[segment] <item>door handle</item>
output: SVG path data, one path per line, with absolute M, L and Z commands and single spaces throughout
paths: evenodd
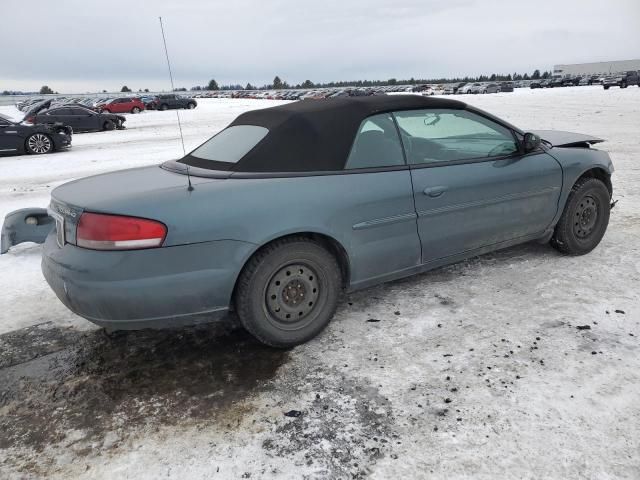
M 440 196 L 447 190 L 447 186 L 436 186 L 434 187 L 430 187 L 426 188 L 423 192 L 424 194 L 434 198 Z

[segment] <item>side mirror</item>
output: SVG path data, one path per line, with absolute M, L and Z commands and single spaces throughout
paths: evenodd
M 522 142 L 525 153 L 530 152 L 539 148 L 541 144 L 541 139 L 538 135 L 528 132 L 524 134 L 523 142 Z

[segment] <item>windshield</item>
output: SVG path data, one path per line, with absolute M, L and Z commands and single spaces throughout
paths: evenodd
M 239 125 L 226 128 L 190 153 L 190 156 L 200 159 L 217 162 L 236 163 L 243 157 L 253 148 L 268 134 L 269 130 L 263 127 L 250 125 Z

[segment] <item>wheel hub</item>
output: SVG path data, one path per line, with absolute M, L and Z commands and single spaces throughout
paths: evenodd
M 45 135 L 37 134 L 32 136 L 29 140 L 29 146 L 31 150 L 37 153 L 46 153 L 50 148 L 50 140 Z
M 320 291 L 320 286 L 316 272 L 311 267 L 301 264 L 292 264 L 279 269 L 269 282 L 266 291 L 266 305 L 269 312 L 277 321 L 288 323 L 297 321 L 307 316 L 315 307 Z
M 584 238 L 590 235 L 596 225 L 598 217 L 598 204 L 596 198 L 587 195 L 579 204 L 575 212 L 574 231 L 577 237 Z

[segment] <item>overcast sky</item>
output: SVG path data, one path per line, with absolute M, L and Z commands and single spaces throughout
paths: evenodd
M 0 0 L 0 90 L 34 90 L 45 84 L 60 92 L 113 91 L 125 84 L 134 89 L 169 89 L 158 16 L 163 16 L 176 87 L 204 85 L 213 77 L 220 83 L 269 84 L 276 74 L 290 83 L 354 79 L 425 78 L 520 72 L 549 69 L 555 64 L 640 58 L 640 0 L 319 0 L 315 1 L 213 0 L 100 0 Z

